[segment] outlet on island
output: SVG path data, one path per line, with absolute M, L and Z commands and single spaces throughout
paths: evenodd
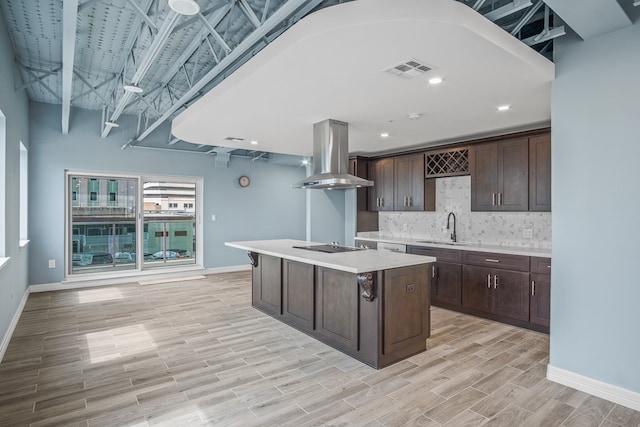
M 532 239 L 533 237 L 533 230 L 531 229 L 523 229 L 523 238 L 528 239 Z

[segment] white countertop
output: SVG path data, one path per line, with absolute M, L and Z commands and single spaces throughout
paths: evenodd
M 394 243 L 415 246 L 430 247 L 461 250 L 519 255 L 551 258 L 551 249 L 531 248 L 511 246 L 488 245 L 477 243 L 459 243 L 453 244 L 424 242 L 432 239 L 416 239 L 400 237 L 387 236 L 374 232 L 366 232 L 368 233 L 356 236 L 356 240 L 367 241 Z
M 239 242 L 226 242 L 225 245 L 231 247 L 300 262 L 352 273 L 359 273 L 382 270 L 418 265 L 436 262 L 436 258 L 424 256 L 373 250 L 366 250 L 338 253 L 326 253 L 294 248 L 292 246 L 300 246 L 319 245 L 324 244 L 297 240 L 284 239 L 280 240 L 245 241 Z

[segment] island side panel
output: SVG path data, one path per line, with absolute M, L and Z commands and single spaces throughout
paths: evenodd
M 282 320 L 288 324 L 304 332 L 312 333 L 315 328 L 315 282 L 314 265 L 301 263 L 284 259 L 282 262 L 283 269 L 282 282 L 283 298 L 282 311 L 283 315 Z
M 393 269 L 383 271 L 382 289 L 380 291 L 382 300 L 381 315 L 381 348 L 380 365 L 385 366 L 426 350 L 426 341 L 430 334 L 430 285 L 429 264 L 423 265 Z
M 259 254 L 257 258 L 257 265 L 252 266 L 252 305 L 256 308 L 270 315 L 278 316 L 282 314 L 282 262 L 281 258 Z

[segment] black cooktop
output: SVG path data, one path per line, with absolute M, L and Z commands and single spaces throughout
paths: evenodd
M 325 244 L 323 245 L 299 246 L 293 246 L 293 248 L 303 249 L 308 250 L 327 253 L 340 253 L 356 251 L 365 249 L 363 248 L 359 248 L 342 246 L 336 245 Z

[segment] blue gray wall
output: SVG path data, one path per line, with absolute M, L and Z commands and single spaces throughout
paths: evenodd
M 27 263 L 29 247 L 19 248 L 19 154 L 20 140 L 30 151 L 28 120 L 28 102 L 25 91 L 16 92 L 14 78 L 14 57 L 10 41 L 4 25 L 0 25 L 0 109 L 6 117 L 6 127 L 5 162 L 0 164 L 0 172 L 3 176 L 5 196 L 4 211 L 5 222 L 0 225 L 4 230 L 5 246 L 3 250 L 5 256 L 11 258 L 8 262 L 0 271 L 0 341 L 5 334 L 27 288 Z M 5 21 L 0 15 L 0 23 Z
M 205 155 L 132 148 L 121 151 L 120 147 L 135 127 L 135 119 L 126 116 L 119 120 L 121 127 L 113 130 L 108 138 L 102 139 L 99 134 L 101 116 L 100 112 L 72 109 L 69 135 L 63 135 L 60 130 L 61 106 L 32 103 L 30 109 L 30 125 L 32 148 L 29 153 L 30 173 L 31 254 L 29 263 L 31 284 L 51 283 L 63 280 L 64 240 L 64 170 L 203 177 L 204 204 L 203 208 L 204 264 L 206 268 L 246 264 L 248 259 L 242 251 L 224 246 L 225 241 L 285 238 L 305 239 L 305 224 L 306 202 L 305 191 L 290 188 L 291 184 L 302 179 L 305 173 L 304 167 L 278 165 L 232 157 L 228 168 L 214 168 L 214 157 Z M 250 176 L 251 186 L 242 189 L 237 182 L 240 175 Z M 160 138 L 166 143 L 168 135 L 166 126 L 148 138 Z M 49 269 L 46 262 L 50 259 L 56 259 L 56 269 Z M 211 221 L 211 214 L 216 214 L 216 221 Z
M 640 383 L 638 327 L 640 323 L 640 274 L 637 266 L 640 253 L 640 166 L 639 120 L 640 104 L 640 85 L 638 74 L 640 67 L 640 24 L 636 23 L 631 27 L 586 41 L 567 36 L 557 39 L 555 47 L 556 78 L 552 90 L 552 174 L 553 178 L 552 247 L 553 252 L 550 365 L 639 393 Z

